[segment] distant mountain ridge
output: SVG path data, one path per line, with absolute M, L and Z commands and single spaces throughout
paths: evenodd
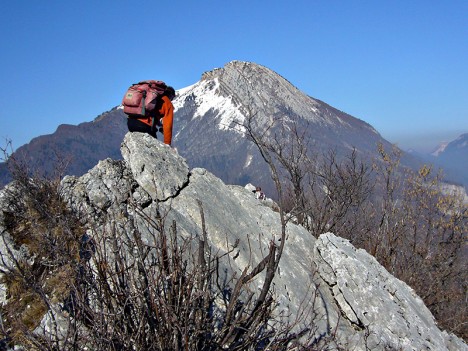
M 441 169 L 447 182 L 450 184 L 463 187 L 466 193 L 468 193 L 468 133 L 463 133 L 453 141 L 444 141 L 440 143 L 429 153 L 423 153 L 412 150 L 408 152 L 412 155 L 422 160 L 426 163 L 431 164 L 436 170 Z
M 378 142 L 390 149 L 391 145 L 369 124 L 305 94 L 280 75 L 265 67 L 251 62 L 231 61 L 223 67 L 204 73 L 199 81 L 189 87 L 179 90 L 175 100 L 174 145 L 191 166 L 206 168 L 229 184 L 260 184 L 272 189 L 269 173 L 255 146 L 247 139 L 242 125 L 248 116 L 252 116 L 259 131 L 267 130 L 272 137 L 278 129 L 267 129 L 275 123 L 289 129 L 293 125 L 307 132 L 308 141 L 313 152 L 325 152 L 333 149 L 340 155 L 349 154 L 355 147 L 361 157 L 368 158 L 377 157 L 376 151 Z M 92 121 L 75 126 L 61 125 L 54 134 L 39 137 L 15 151 L 15 158 L 27 160 L 28 165 L 46 172 L 52 172 L 57 156 L 70 160 L 66 174 L 81 176 L 99 161 L 108 157 L 118 159 L 120 144 L 127 129 L 122 109 L 115 108 Z M 0 167 L 0 177 L 2 186 L 8 181 L 7 166 L 3 163 Z M 403 161 L 408 164 L 414 161 L 409 157 Z
M 443 142 L 439 144 L 430 154 L 435 157 L 439 156 L 444 151 L 448 144 L 448 142 Z
M 467 190 L 468 188 L 468 133 L 464 133 L 454 140 L 446 144 L 446 146 L 435 155 L 434 163 L 440 166 L 456 181 L 464 185 Z
M 18 162 L 26 165 L 31 171 L 37 171 L 41 174 L 50 174 L 54 172 L 58 162 L 65 161 L 68 165 L 65 172 L 70 175 L 82 175 L 96 165 L 98 161 L 107 158 L 121 158 L 119 151 L 120 144 L 127 130 L 125 114 L 118 108 L 113 109 L 100 115 L 90 122 L 85 122 L 75 126 L 65 124 L 59 125 L 56 131 L 49 135 L 38 136 L 16 150 L 13 155 Z M 0 186 L 5 185 L 10 179 L 7 163 L 0 163 Z

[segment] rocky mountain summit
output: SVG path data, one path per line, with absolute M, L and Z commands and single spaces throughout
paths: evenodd
M 118 236 L 128 235 L 130 222 L 141 228 L 144 242 L 151 243 L 151 232 L 144 219 L 162 215 L 167 223 L 177 223 L 178 235 L 189 240 L 201 237 L 205 229 L 210 247 L 215 251 L 228 255 L 220 263 L 223 269 L 239 275 L 248 266 L 253 267 L 264 259 L 272 242 L 278 244 L 281 228 L 279 214 L 266 203 L 256 199 L 251 191 L 241 186 L 227 185 L 206 169 L 189 167 L 185 159 L 165 145 L 145 134 L 127 133 L 121 146 L 122 160 L 105 159 L 81 177 L 67 176 L 62 181 L 61 190 L 69 205 L 81 213 L 83 222 L 102 251 L 112 251 L 107 234 L 112 230 Z M 468 350 L 468 346 L 460 339 L 439 329 L 433 317 L 422 301 L 410 287 L 390 274 L 370 255 L 331 233 L 326 233 L 315 239 L 302 227 L 289 222 L 283 255 L 273 282 L 275 295 L 278 303 L 277 312 L 293 320 L 303 311 L 310 311 L 317 341 L 333 335 L 334 346 L 349 350 Z M 59 325 L 65 335 L 68 326 L 59 303 L 51 306 L 36 331 L 50 331 L 58 327 L 51 322 L 62 321 Z M 250 282 L 253 293 L 257 293 L 265 278 L 261 273 Z M 8 234 L 1 223 L 3 240 L 0 249 L 4 252 Z M 134 248 L 122 247 L 126 255 L 133 256 Z M 203 207 L 204 217 L 200 217 L 200 203 Z M 130 204 L 136 204 L 140 211 L 136 211 Z M 2 295 L 2 304 L 8 299 Z M 231 249 L 237 243 L 235 251 Z
M 390 150 L 391 145 L 369 124 L 306 94 L 295 87 L 286 79 L 264 66 L 250 62 L 232 61 L 223 67 L 204 73 L 200 81 L 189 87 L 179 90 L 174 105 L 176 109 L 176 131 L 175 144 L 182 156 L 189 160 L 191 166 L 206 168 L 229 184 L 261 183 L 270 191 L 273 187 L 261 158 L 255 146 L 247 140 L 244 126 L 250 118 L 255 132 L 266 135 L 272 140 L 276 138 L 282 143 L 282 130 L 297 131 L 307 142 L 310 153 L 322 154 L 334 150 L 340 156 L 348 155 L 355 148 L 363 159 L 370 160 L 377 157 L 377 145 L 381 143 Z M 405 165 L 411 164 L 414 160 L 408 160 L 405 155 L 402 160 Z

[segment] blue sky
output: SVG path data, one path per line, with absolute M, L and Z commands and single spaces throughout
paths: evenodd
M 265 66 L 277 72 L 306 93 L 371 124 L 387 139 L 405 149 L 430 150 L 441 141 L 449 141 L 468 131 L 468 0 L 361 1 L 309 0 L 284 2 L 272 0 L 204 1 L 154 1 L 103 0 L 97 1 L 17 0 L 3 3 L 0 15 L 0 80 L 0 140 L 11 139 L 15 149 L 39 135 L 53 133 L 59 124 L 77 124 L 88 121 L 119 104 L 127 86 L 143 79 L 160 79 L 179 89 L 197 82 L 203 73 L 235 60 L 251 61 Z

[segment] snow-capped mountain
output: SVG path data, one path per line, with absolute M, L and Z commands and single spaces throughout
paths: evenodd
M 245 131 L 242 126 L 249 116 L 253 119 L 256 129 L 261 133 L 266 132 L 271 138 L 283 128 L 296 129 L 305 134 L 311 152 L 321 153 L 333 149 L 340 155 L 349 154 L 353 148 L 358 149 L 361 156 L 371 158 L 376 156 L 377 143 L 381 142 L 389 148 L 390 145 L 373 127 L 363 121 L 342 112 L 321 101 L 306 95 L 281 76 L 269 69 L 260 65 L 247 62 L 233 61 L 221 68 L 205 73 L 200 81 L 193 85 L 179 91 L 175 102 L 176 112 L 176 146 L 191 165 L 206 168 L 228 183 L 243 184 L 262 184 L 271 183 L 268 171 L 255 146 L 246 140 Z
M 338 155 L 349 154 L 353 148 L 357 149 L 362 157 L 376 157 L 376 145 L 380 142 L 390 148 L 390 144 L 370 125 L 300 91 L 284 78 L 266 67 L 254 63 L 233 61 L 223 67 L 204 73 L 200 81 L 179 91 L 175 100 L 174 145 L 191 166 L 206 168 L 228 183 L 244 185 L 248 183 L 257 184 L 268 190 L 271 181 L 268 170 L 257 149 L 247 138 L 243 125 L 247 118 L 251 117 L 256 131 L 272 138 L 283 128 L 295 128 L 305 135 L 310 150 L 317 153 L 335 150 Z M 81 175 L 99 161 L 107 157 L 116 157 L 120 143 L 126 130 L 125 116 L 122 110 L 115 108 L 92 121 L 75 126 L 60 126 L 54 134 L 39 137 L 20 148 L 16 153 L 29 160 L 28 164 L 50 171 L 52 160 L 56 159 L 57 149 L 62 157 L 70 159 L 68 174 Z M 3 163 L 0 175 L 5 185 L 6 167 Z

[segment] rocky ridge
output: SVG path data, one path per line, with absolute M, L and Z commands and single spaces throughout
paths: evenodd
M 209 243 L 215 249 L 224 252 L 238 239 L 239 245 L 227 268 L 240 272 L 248 265 L 255 265 L 265 257 L 270 242 L 278 239 L 280 229 L 279 214 L 254 197 L 251 191 L 240 186 L 228 185 L 203 168 L 190 169 L 186 161 L 171 149 L 147 135 L 127 132 L 121 147 L 123 160 L 104 159 L 82 177 L 68 176 L 62 180 L 62 190 L 70 205 L 82 213 L 87 225 L 97 235 L 105 233 L 110 225 L 122 235 L 128 230 L 129 219 L 140 223 L 144 233 L 142 217 L 130 209 L 129 202 L 137 202 L 147 216 L 153 216 L 158 211 L 164 211 L 167 221 L 176 221 L 179 235 L 196 238 L 202 234 L 202 221 L 199 213 L 198 200 L 203 204 Z M 294 318 L 298 311 L 308 307 L 314 309 L 317 338 L 336 333 L 336 345 L 351 350 L 468 350 L 468 346 L 456 337 L 440 330 L 428 309 L 411 288 L 390 274 L 370 255 L 353 247 L 349 242 L 330 233 L 326 233 L 315 239 L 302 227 L 289 223 L 287 227 L 287 239 L 284 253 L 274 283 L 280 309 Z M 261 285 L 263 277 L 259 276 L 252 283 L 253 288 Z M 104 245 L 105 237 L 96 237 L 98 245 Z M 46 327 L 50 320 L 46 315 L 41 325 Z M 52 312 L 60 315 L 59 308 Z

